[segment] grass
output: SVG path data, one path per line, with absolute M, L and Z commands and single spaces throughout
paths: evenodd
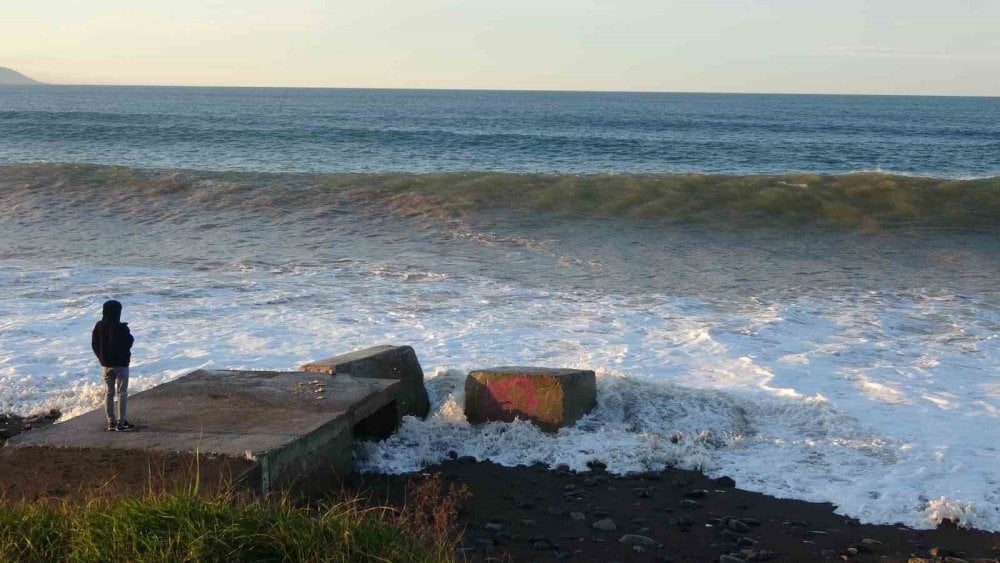
M 453 561 L 461 533 L 455 519 L 469 492 L 444 483 L 440 476 L 430 476 L 411 488 L 404 508 L 370 507 L 361 497 L 342 499 L 325 507 L 302 505 L 286 497 L 261 499 L 244 493 L 223 492 L 204 496 L 194 488 L 174 487 L 170 492 L 147 493 L 139 497 L 94 497 L 81 501 L 45 499 L 0 505 L 0 561 L 134 561 L 157 562 L 196 561 Z

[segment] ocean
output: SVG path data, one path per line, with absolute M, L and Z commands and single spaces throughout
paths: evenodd
M 200 367 L 290 369 L 302 362 L 379 343 L 412 344 L 425 369 L 434 412 L 426 421 L 411 419 L 388 441 L 357 446 L 355 465 L 369 471 L 413 472 L 454 452 L 507 464 L 541 462 L 583 470 L 596 459 L 618 474 L 673 465 L 733 477 L 742 489 L 838 505 L 839 512 L 870 522 L 930 527 L 946 516 L 973 528 L 1000 530 L 1000 99 L 918 97 L 39 86 L 0 88 L 0 397 L 0 412 L 61 408 L 69 417 L 99 406 L 103 387 L 87 343 L 104 299 L 119 298 L 136 338 L 131 387 L 140 391 Z M 509 364 L 581 367 L 597 371 L 599 406 L 576 426 L 548 436 L 526 423 L 469 426 L 462 415 L 462 384 L 469 369 Z

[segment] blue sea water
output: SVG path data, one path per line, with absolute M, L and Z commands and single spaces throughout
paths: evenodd
M 33 86 L 0 88 L 0 163 L 77 162 L 163 168 L 273 172 L 389 172 L 484 171 L 578 173 L 691 172 L 741 174 L 800 172 L 835 173 L 872 170 L 943 177 L 979 177 L 1000 175 L 1000 98 L 735 94 L 535 92 L 395 90 Z
M 413 345 L 424 367 L 434 411 L 426 421 L 407 419 L 394 438 L 355 449 L 357 469 L 394 472 L 418 470 L 454 452 L 503 463 L 565 463 L 582 472 L 593 459 L 620 473 L 676 465 L 733 477 L 742 488 L 836 505 L 841 512 L 871 522 L 932 526 L 943 518 L 1000 532 L 1000 117 L 998 98 L 96 87 L 0 87 L 0 412 L 60 408 L 71 417 L 100 405 L 102 384 L 87 343 L 104 299 L 120 298 L 136 339 L 130 385 L 137 392 L 200 367 L 289 369 L 303 362 L 384 342 Z M 477 367 L 530 364 L 592 368 L 598 375 L 598 408 L 575 426 L 552 436 L 524 423 L 469 426 L 462 414 L 464 374 Z

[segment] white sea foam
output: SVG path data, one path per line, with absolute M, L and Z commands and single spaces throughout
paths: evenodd
M 875 292 L 847 289 L 764 295 L 723 304 L 667 295 L 618 295 L 595 291 L 555 290 L 383 264 L 346 263 L 339 267 L 233 267 L 223 271 L 190 272 L 151 268 L 42 267 L 34 263 L 4 261 L 0 269 L 0 410 L 26 412 L 59 407 L 72 417 L 95 407 L 101 401 L 101 383 L 88 347 L 89 333 L 105 297 L 120 297 L 136 337 L 131 385 L 137 392 L 199 367 L 289 369 L 304 361 L 381 342 L 413 344 L 427 373 L 434 412 L 426 421 L 407 419 L 398 434 L 383 442 L 357 447 L 358 468 L 386 472 L 412 471 L 445 458 L 450 451 L 507 464 L 541 462 L 585 470 L 588 460 L 601 460 L 614 472 L 640 471 L 673 465 L 734 477 L 740 487 L 781 496 L 836 503 L 840 511 L 866 521 L 926 527 L 945 517 L 988 530 L 1000 530 L 1000 393 L 996 368 L 1000 363 L 1000 316 L 995 303 L 935 291 Z M 462 417 L 462 377 L 470 368 L 513 363 L 593 368 L 598 372 L 599 407 L 573 427 L 550 436 L 523 422 L 472 427 Z

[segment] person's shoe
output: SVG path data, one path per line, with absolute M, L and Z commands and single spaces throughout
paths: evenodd
M 120 420 L 117 425 L 117 431 L 127 432 L 128 431 L 133 431 L 137 428 L 126 420 Z
M 114 421 L 109 421 L 107 425 L 107 426 L 106 430 L 110 432 L 118 431 L 119 429 L 118 423 Z

